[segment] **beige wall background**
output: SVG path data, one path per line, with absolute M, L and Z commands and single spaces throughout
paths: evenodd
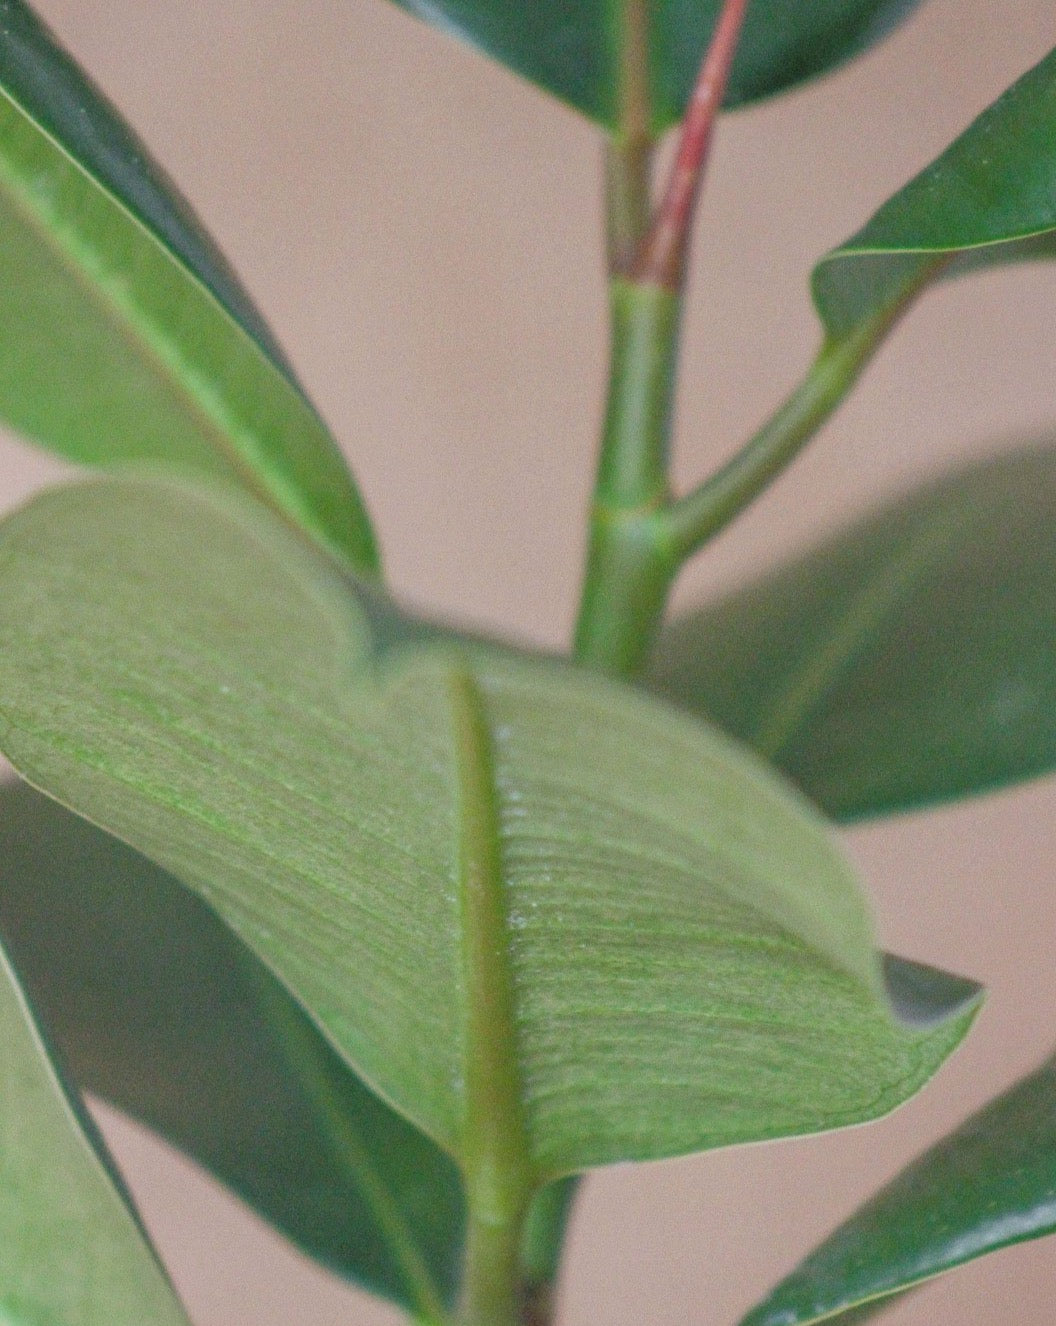
M 599 253 L 599 141 L 574 114 L 377 0 L 37 0 L 39 8 L 158 152 L 245 276 L 354 464 L 381 530 L 392 584 L 413 599 L 553 647 L 567 638 L 574 607 L 605 356 L 604 291 Z M 885 945 L 985 980 L 992 996 L 974 1038 L 928 1091 L 890 1120 L 865 1130 L 599 1174 L 588 1181 L 576 1219 L 561 1303 L 568 1326 L 719 1326 L 735 1317 L 823 1233 L 912 1154 L 1045 1055 L 1056 1041 L 1056 784 L 1051 779 L 970 804 L 857 830 L 848 841 L 870 884 Z M 1056 11 L 1036 0 L 935 0 L 871 57 L 787 98 L 726 119 L 700 221 L 679 413 L 677 478 L 687 484 L 721 460 L 804 368 L 817 337 L 804 283 L 811 261 L 846 234 L 1056 39 Z M 685 603 L 735 581 L 876 499 L 950 463 L 1056 429 L 1056 271 L 1033 268 L 977 279 L 932 295 L 885 350 L 857 395 L 788 477 L 683 578 L 676 598 Z M 314 1269 L 187 1164 L 111 1112 L 100 1113 L 156 1238 L 199 1326 L 388 1323 L 395 1315 Z M 993 1257 L 933 1284 L 890 1314 L 892 1325 L 1042 1326 L 1055 1318 L 1056 1242 L 1042 1242 Z M 0 498 L 10 507 L 60 469 L 12 440 L 0 439 Z

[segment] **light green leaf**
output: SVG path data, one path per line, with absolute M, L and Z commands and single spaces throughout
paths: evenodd
M 147 460 L 233 481 L 247 488 L 350 565 L 370 573 L 378 565 L 368 518 L 340 452 L 294 380 L 252 305 L 187 208 L 128 129 L 20 0 L 0 0 L 0 419 L 40 443 L 80 463 L 108 466 Z
M 66 1090 L 4 953 L 0 949 L 0 1320 L 11 1326 L 187 1326 L 186 1318 L 108 1161 L 103 1144 L 72 1090 Z
M 134 851 L 20 783 L 0 782 L 0 928 L 34 1003 L 77 1082 L 149 1125 L 204 1166 L 316 1259 L 424 1316 L 437 1300 L 453 1301 L 461 1258 L 464 1219 L 458 1173 L 447 1157 L 358 1082 L 276 981 L 196 896 Z
M 475 46 L 609 128 L 618 127 L 623 36 L 638 0 L 535 0 L 530 4 L 512 4 L 507 0 L 395 0 L 402 8 Z M 917 7 L 915 0 L 752 0 L 729 86 L 726 104 L 751 102 L 821 73 L 866 49 Z M 650 120 L 658 133 L 681 117 L 722 0 L 641 0 L 650 33 L 651 97 Z
M 715 731 L 629 689 L 555 663 L 452 642 L 396 646 L 380 653 L 350 587 L 254 506 L 164 483 L 113 480 L 49 493 L 6 522 L 0 541 L 0 745 L 28 779 L 145 852 L 197 889 L 278 975 L 363 1077 L 454 1156 L 463 1157 L 481 1057 L 498 1052 L 517 1096 L 527 1160 L 537 1181 L 589 1166 L 837 1126 L 883 1114 L 918 1089 L 964 1034 L 978 1002 L 974 986 L 906 964 L 887 971 L 900 1018 L 892 1015 L 855 878 L 813 810 L 761 764 Z M 473 998 L 481 986 L 503 993 L 497 1004 Z
M 820 261 L 813 275 L 813 296 L 828 335 L 837 340 L 872 320 L 886 320 L 925 283 L 935 277 L 1013 261 L 1056 256 L 1056 50 L 1003 94 L 937 159 L 881 207 L 863 229 Z
M 773 761 L 829 814 L 844 820 L 909 808 L 991 788 L 1056 768 L 1056 543 L 1056 452 L 1049 443 L 962 469 L 857 523 L 811 552 L 721 602 L 678 619 L 665 629 L 651 666 L 650 686 L 700 716 L 707 716 Z
M 870 1320 L 889 1303 L 890 1296 L 989 1252 L 1056 1232 L 1056 1059 L 1049 1060 L 915 1160 L 824 1242 L 743 1321 L 742 1326 L 805 1326 L 825 1319 L 847 1324 Z

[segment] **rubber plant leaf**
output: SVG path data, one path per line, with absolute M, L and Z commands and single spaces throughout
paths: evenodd
M 633 691 L 556 663 L 448 641 L 378 648 L 352 585 L 250 502 L 130 477 L 54 491 L 6 521 L 0 538 L 0 746 L 29 780 L 155 859 L 197 890 L 272 969 L 364 1079 L 457 1159 L 463 1159 L 479 1058 L 493 1045 L 509 1047 L 526 1161 L 538 1182 L 595 1165 L 837 1126 L 883 1114 L 920 1087 L 964 1035 L 978 1002 L 971 984 L 896 960 L 883 973 L 857 882 L 814 811 L 762 764 L 714 730 Z M 474 995 L 485 976 L 505 992 L 496 1005 Z
M 438 1319 L 455 1296 L 464 1225 L 459 1177 L 449 1158 L 358 1081 L 272 975 L 194 894 L 138 853 L 24 785 L 0 782 L 0 929 L 30 995 L 79 1088 L 92 1091 L 146 1124 L 202 1165 L 314 1258 L 426 1319 Z
M 844 821 L 911 808 L 993 788 L 1056 768 L 1056 546 L 1056 447 L 1051 440 L 955 472 L 879 510 L 793 562 L 722 601 L 672 622 L 654 661 L 651 683 L 671 699 L 709 717 L 772 760 L 829 814 Z
M 870 1320 L 888 1304 L 891 1296 L 982 1255 L 1056 1231 L 1056 1059 L 1050 1059 L 913 1162 L 837 1230 L 742 1320 L 742 1326 L 801 1326 L 820 1321 L 846 1323 Z
M 129 129 L 20 0 L 0 0 L 0 419 L 37 442 L 83 464 L 108 466 L 147 461 L 232 481 L 252 492 L 334 554 L 364 573 L 376 570 L 377 559 L 367 514 L 339 450 L 300 389 L 249 299 L 190 211 Z
M 531 4 L 512 4 L 507 0 L 396 0 L 400 7 L 477 48 L 613 131 L 621 128 L 621 72 L 626 62 L 626 48 L 637 29 L 647 31 L 650 91 L 648 117 L 652 131 L 659 133 L 681 118 L 722 0 L 536 0 Z M 754 101 L 824 72 L 868 48 L 916 8 L 920 0 L 813 0 L 808 4 L 777 0 L 753 0 L 727 93 L 728 106 Z
M 813 274 L 813 296 L 829 339 L 840 340 L 870 322 L 887 320 L 924 285 L 936 277 L 1015 261 L 1056 256 L 1056 137 L 1051 130 L 1056 117 L 1056 49 L 987 108 L 951 146 L 881 207 L 863 228 L 819 263 Z
M 856 531 L 778 576 L 785 592 L 802 594 L 796 630 L 765 582 L 721 604 L 675 621 L 663 634 L 651 666 L 650 685 L 699 714 L 710 716 L 782 766 L 835 816 L 855 817 L 954 796 L 1048 768 L 1044 724 L 1031 742 L 1012 708 L 1037 703 L 1037 652 L 1030 615 L 1044 600 L 1047 537 L 1037 493 L 1019 511 L 1014 487 L 1030 482 L 1030 462 L 991 472 L 995 507 L 1008 512 L 1017 549 L 1029 559 L 1025 575 L 998 551 L 991 570 L 983 567 L 956 520 L 986 522 L 986 479 L 963 475 Z M 831 345 L 884 328 L 924 285 L 935 278 L 997 264 L 1056 256 L 1056 50 L 989 107 L 950 148 L 890 200 L 857 235 L 823 259 L 813 273 L 814 297 Z M 989 686 L 986 714 L 978 706 L 950 715 L 957 743 L 939 737 L 935 722 L 916 727 L 924 694 L 938 699 L 938 681 L 925 670 L 941 657 L 977 701 Z M 945 645 L 919 614 L 965 612 L 997 600 L 990 580 L 1006 575 L 1020 587 L 1018 600 L 1000 605 L 1000 628 L 965 621 Z M 913 617 L 929 642 L 919 656 L 902 649 L 903 676 L 883 672 L 901 647 L 896 628 Z M 875 745 L 881 724 L 906 738 L 893 769 L 894 748 Z M 874 726 L 868 738 L 850 727 L 872 709 Z M 739 677 L 730 651 L 745 651 L 746 668 Z M 982 745 L 998 729 L 1002 735 L 989 753 Z M 747 662 L 750 635 L 762 652 Z M 949 713 L 951 691 L 943 686 L 944 713 Z M 712 652 L 717 639 L 723 640 L 723 658 Z M 943 573 L 956 581 L 947 595 Z M 863 652 L 884 643 L 871 660 Z M 1037 571 L 1038 589 L 1026 583 Z
M 5 953 L 0 949 L 0 1318 L 9 1326 L 38 1326 L 42 1322 L 89 1326 L 189 1326 L 184 1313 L 107 1156 L 101 1140 L 74 1091 L 62 1079 Z

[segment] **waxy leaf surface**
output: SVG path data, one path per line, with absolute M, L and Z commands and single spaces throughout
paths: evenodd
M 610 129 L 619 128 L 623 55 L 638 0 L 535 0 L 530 5 L 503 0 L 395 0 L 402 8 L 475 46 Z M 751 102 L 821 73 L 869 47 L 918 6 L 916 0 L 753 0 L 728 89 L 727 105 Z M 639 0 L 649 32 L 650 120 L 657 133 L 680 119 L 721 7 L 721 0 Z
M 813 295 L 828 336 L 839 339 L 870 320 L 886 320 L 933 278 L 1008 262 L 1056 257 L 1056 51 L 1052 52 L 985 110 L 947 150 L 886 203 L 858 233 L 822 260 L 813 273 Z
M 845 820 L 904 809 L 987 789 L 1056 768 L 1056 450 L 1049 444 L 971 466 L 884 508 L 792 563 L 721 602 L 674 621 L 662 635 L 649 680 L 656 690 L 699 715 L 706 715 L 773 761 L 832 816 Z
M 347 1276 L 421 1314 L 454 1297 L 461 1254 L 464 1219 L 458 1174 L 451 1161 L 419 1132 L 362 1086 L 279 984 L 198 897 L 141 855 L 22 784 L 0 782 L 0 929 L 44 1026 L 58 1047 L 78 1087 L 94 1092 L 151 1127 L 223 1181 L 309 1254 Z
M 5 953 L 0 949 L 0 1319 L 8 1326 L 186 1326 L 187 1320 L 110 1165 L 94 1126 L 54 1065 Z
M 106 467 L 147 460 L 227 479 L 247 488 L 336 555 L 365 572 L 376 568 L 376 555 L 366 513 L 337 446 L 295 382 L 249 300 L 190 212 L 116 114 L 19 0 L 0 0 L 0 420 L 74 461 Z
M 48 493 L 3 525 L 0 546 L 0 746 L 29 780 L 124 839 L 191 884 L 271 967 L 360 1074 L 446 1150 L 465 1159 L 481 1065 L 497 1053 L 514 1087 L 527 1162 L 537 1180 L 604 1163 L 838 1126 L 884 1113 L 918 1089 L 964 1034 L 978 1001 L 974 986 L 910 964 L 889 964 L 892 1012 L 857 882 L 814 811 L 761 763 L 714 730 L 629 689 L 552 662 L 450 641 L 378 648 L 351 586 L 253 504 L 163 483 L 112 480 Z
M 823 1320 L 846 1323 L 870 1320 L 886 1306 L 889 1296 L 984 1254 L 1056 1231 L 1056 1060 L 1051 1059 L 914 1161 L 826 1240 L 743 1321 L 742 1326 L 803 1326 Z

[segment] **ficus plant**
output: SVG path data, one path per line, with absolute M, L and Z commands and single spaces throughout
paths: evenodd
M 0 418 L 16 432 L 102 474 L 48 490 L 0 524 L 0 748 L 25 780 L 0 789 L 0 1318 L 14 1326 L 176 1326 L 187 1318 L 82 1102 L 90 1090 L 142 1121 L 211 1172 L 308 1255 L 433 1326 L 545 1326 L 556 1318 L 556 1278 L 578 1176 L 596 1167 L 833 1129 L 886 1115 L 925 1084 L 968 1032 L 982 999 L 974 982 L 877 951 L 868 906 L 833 826 L 979 792 L 1055 767 L 1056 451 L 1039 447 L 949 474 L 719 602 L 670 619 L 668 595 L 681 568 L 777 478 L 838 407 L 902 315 L 938 281 L 986 266 L 1056 255 L 1056 52 L 1029 71 L 812 273 L 821 347 L 800 384 L 724 467 L 677 495 L 670 480 L 672 405 L 693 217 L 720 109 L 775 95 L 862 52 L 914 9 L 912 0 L 405 0 L 404 8 L 478 48 L 593 119 L 604 146 L 611 366 L 579 620 L 566 658 L 545 655 L 411 611 L 387 591 L 368 511 L 343 456 L 250 299 L 160 168 L 22 0 L 0 0 Z M 758 1302 L 741 1326 L 866 1321 L 925 1278 L 1056 1226 L 1056 1068 L 1048 1062 L 918 1158 Z M 674 146 L 662 170 L 653 151 L 668 130 Z

